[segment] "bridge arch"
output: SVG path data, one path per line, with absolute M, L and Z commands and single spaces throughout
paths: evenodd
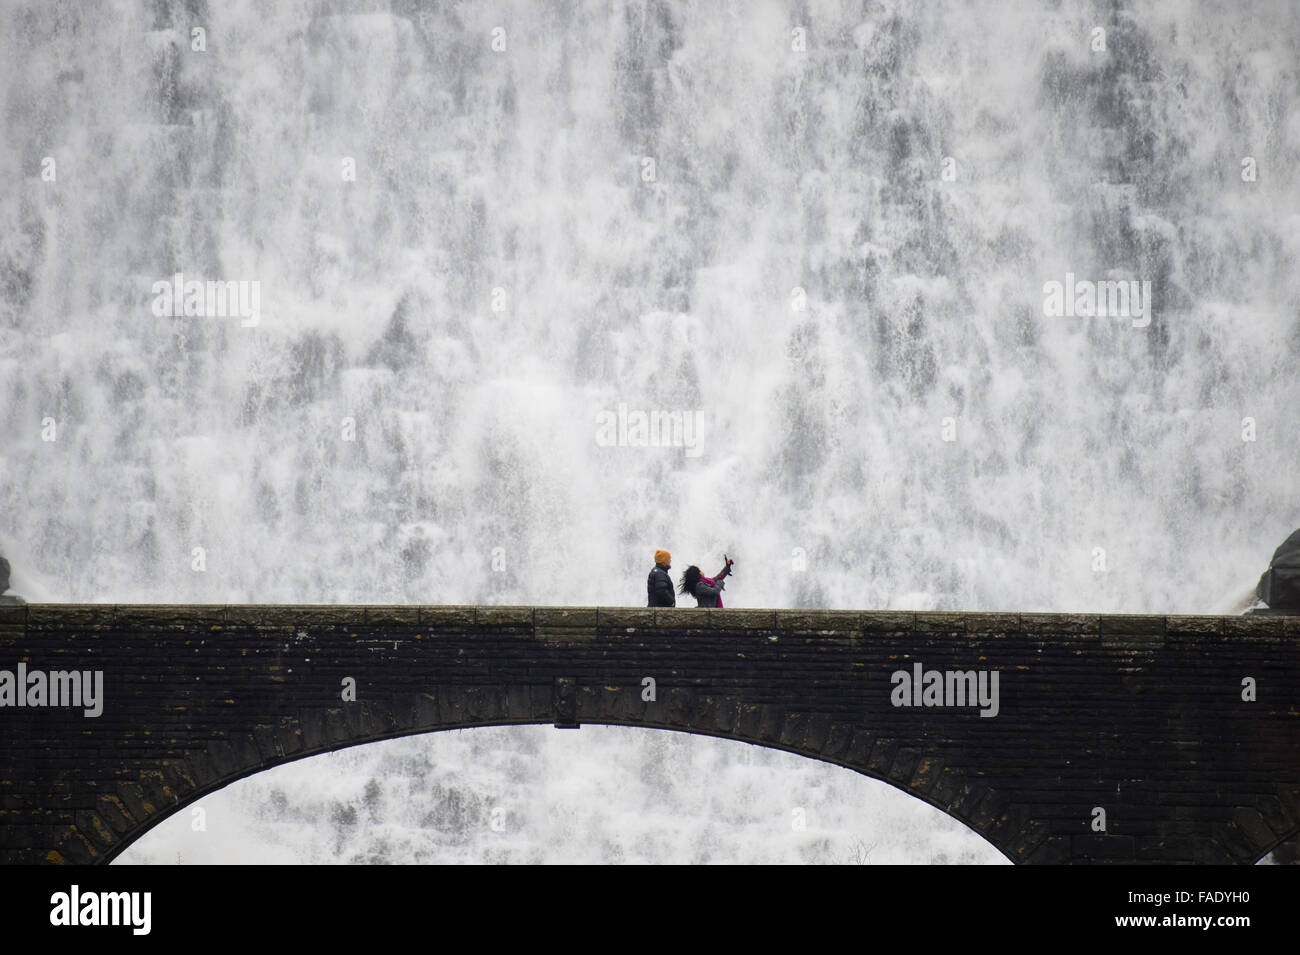
M 991 789 L 956 772 L 944 773 L 934 760 L 919 753 L 897 752 L 888 739 L 877 752 L 877 760 L 891 759 L 899 768 L 899 778 L 891 778 L 878 768 L 861 769 L 852 764 L 859 748 L 868 761 L 877 741 L 856 739 L 852 728 L 831 723 L 824 737 L 794 739 L 802 715 L 791 714 L 784 734 L 764 734 L 745 729 L 730 732 L 716 723 L 730 714 L 744 714 L 746 705 L 738 698 L 716 698 L 692 707 L 690 725 L 630 719 L 586 721 L 583 727 L 599 725 L 654 730 L 740 742 L 787 753 L 847 769 L 917 799 L 955 819 L 1006 857 L 1006 850 L 992 842 L 965 818 L 960 807 L 999 804 Z M 520 726 L 552 726 L 549 720 L 520 720 L 503 711 L 494 717 L 479 713 L 474 721 L 413 728 L 405 731 L 334 740 L 314 749 L 275 755 L 252 767 L 241 767 L 218 778 L 195 780 L 195 786 L 187 791 L 179 788 L 190 783 L 181 780 L 174 769 L 162 771 L 177 784 L 161 787 L 165 798 L 177 797 L 168 807 L 148 803 L 145 793 L 132 785 L 113 799 L 106 799 L 107 813 L 100 812 L 101 821 L 116 834 L 112 845 L 104 847 L 98 861 L 111 862 L 167 820 L 236 782 L 282 766 L 334 752 L 394 739 L 405 739 L 457 729 Z M 76 858 L 84 852 L 84 832 L 69 829 L 60 841 L 59 852 Z M 154 812 L 133 826 L 121 807 L 130 802 Z M 193 764 L 215 768 L 216 760 L 199 758 Z M 371 725 L 391 724 L 391 714 L 384 714 Z M 294 720 L 286 720 L 285 731 L 296 737 Z M 250 739 L 240 749 L 249 754 L 257 741 Z M 103 816 L 111 816 L 113 824 L 110 828 Z M 903 767 L 910 765 L 905 781 Z M 841 747 L 840 738 L 850 742 Z

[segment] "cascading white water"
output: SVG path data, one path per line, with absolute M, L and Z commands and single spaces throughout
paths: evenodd
M 739 558 L 728 606 L 1207 613 L 1252 582 L 1300 518 L 1297 506 L 1300 198 L 1292 184 L 1300 155 L 1300 8 L 1066 1 L 1034 11 L 977 3 L 560 3 L 48 4 L 8 3 L 0 36 L 4 99 L 0 217 L 0 547 L 28 599 L 89 601 L 639 604 L 655 547 L 712 571 L 726 550 Z M 422 850 L 376 851 L 347 819 L 373 777 L 373 826 L 444 831 L 446 791 L 480 808 L 556 785 L 635 793 L 633 803 L 578 840 L 594 858 L 684 858 L 668 840 L 639 850 L 619 835 L 645 814 L 662 830 L 693 805 L 737 822 L 746 789 L 712 790 L 741 764 L 766 767 L 767 807 L 789 819 L 787 757 L 716 742 L 603 729 L 555 738 L 496 730 L 402 741 L 294 767 L 293 802 L 310 802 L 324 771 L 338 776 L 339 858 L 417 858 Z M 1065 278 L 1150 281 L 1151 321 L 1046 315 L 1044 285 Z M 159 316 L 155 283 L 185 279 L 258 283 L 259 315 Z M 657 410 L 700 426 L 702 440 L 649 448 L 600 422 Z M 653 764 L 667 751 L 710 768 L 679 801 L 658 797 Z M 515 837 L 559 848 L 520 848 L 512 858 L 561 858 L 571 843 L 519 809 Z M 493 858 L 492 834 L 466 835 L 457 858 Z M 845 841 L 824 850 L 780 849 L 781 859 L 846 857 Z M 852 793 L 829 766 L 816 784 Z M 270 775 L 241 784 L 264 796 Z M 562 776 L 576 759 L 591 775 Z

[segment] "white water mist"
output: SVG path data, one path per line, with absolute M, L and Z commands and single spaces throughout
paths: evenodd
M 967 4 L 501 2 L 454 7 L 395 2 L 268 5 L 245 1 L 204 5 L 13 2 L 0 14 L 5 135 L 0 150 L 0 546 L 29 596 L 72 601 L 639 604 L 654 548 L 710 569 L 726 551 L 739 559 L 727 606 L 1197 613 L 1256 577 L 1300 517 L 1295 506 L 1300 196 L 1289 184 L 1300 157 L 1295 8 L 1141 3 Z M 1043 285 L 1067 275 L 1150 284 L 1148 324 L 1043 313 Z M 177 276 L 258 284 L 258 317 L 154 312 L 152 288 Z M 690 448 L 598 439 L 598 415 L 622 407 L 702 416 L 704 441 Z M 518 790 L 545 785 L 574 757 L 497 734 Z M 650 811 L 649 783 L 606 759 L 638 795 L 623 816 Z M 714 769 L 739 760 L 726 742 L 697 741 Z M 415 755 L 442 743 L 420 738 L 393 745 Z M 348 772 L 380 780 L 378 755 Z M 644 770 L 648 743 L 625 744 Z

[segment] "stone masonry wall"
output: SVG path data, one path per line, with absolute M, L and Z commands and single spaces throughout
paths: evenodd
M 1016 862 L 1251 862 L 1300 829 L 1300 618 L 497 607 L 0 605 L 0 859 L 11 863 L 107 861 L 168 814 L 235 779 L 293 759 L 359 742 L 448 728 L 515 723 L 604 723 L 665 728 L 744 740 L 834 762 L 890 782 L 968 823 Z M 15 706 L 19 663 L 29 672 L 103 672 L 102 714 L 87 717 L 82 706 Z M 893 675 L 918 672 L 930 671 L 997 675 L 996 716 L 989 705 L 931 705 Z M 945 676 L 928 702 L 956 703 Z M 351 679 L 356 700 L 344 700 Z

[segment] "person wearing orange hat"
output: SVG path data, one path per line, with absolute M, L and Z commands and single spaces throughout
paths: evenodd
M 674 588 L 668 571 L 671 567 L 671 556 L 668 550 L 659 549 L 654 554 L 655 565 L 649 574 L 647 583 L 648 607 L 676 607 Z

